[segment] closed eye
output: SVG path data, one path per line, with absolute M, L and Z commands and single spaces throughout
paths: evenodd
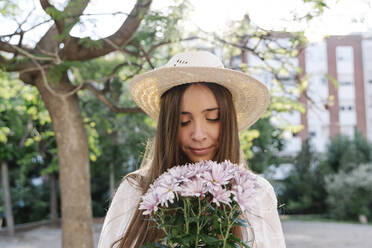
M 215 122 L 219 121 L 221 119 L 218 117 L 213 119 L 211 118 L 207 118 L 208 121 Z
M 191 122 L 189 119 L 188 121 L 182 122 L 181 121 L 181 126 L 186 126 Z

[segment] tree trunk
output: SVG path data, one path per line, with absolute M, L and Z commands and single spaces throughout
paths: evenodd
M 11 200 L 9 183 L 8 166 L 7 162 L 2 160 L 1 164 L 2 184 L 3 190 L 3 194 L 5 206 L 5 209 L 6 217 L 8 234 L 12 236 L 13 236 L 15 232 L 14 221 L 13 217 Z
M 112 197 L 114 195 L 115 185 L 114 177 L 115 173 L 114 172 L 114 163 L 112 162 L 111 161 L 109 165 L 110 179 L 110 196 Z
M 51 222 L 53 226 L 57 226 L 58 224 L 58 210 L 57 193 L 56 176 L 55 172 L 51 172 L 53 173 L 49 174 L 50 190 L 50 216 Z
M 39 91 L 51 117 L 56 138 L 58 150 L 59 172 L 59 177 L 61 197 L 62 233 L 62 248 L 93 248 L 93 226 L 91 201 L 90 178 L 89 163 L 88 140 L 80 111 L 78 98 L 76 94 L 67 97 L 53 95 L 46 87 L 40 74 L 33 80 Z M 59 82 L 48 81 L 51 88 L 60 94 L 65 94 L 74 89 L 69 80 L 65 72 Z

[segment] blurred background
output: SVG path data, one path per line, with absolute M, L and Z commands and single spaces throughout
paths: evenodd
M 0 156 L 1 170 L 0 213 L 0 247 L 96 247 L 102 222 L 111 199 L 123 176 L 140 166 L 147 141 L 153 137 L 157 123 L 145 115 L 131 99 L 128 85 L 133 76 L 163 65 L 176 53 L 187 50 L 208 50 L 220 57 L 225 66 L 251 75 L 267 85 L 271 93 L 271 104 L 264 117 L 248 130 L 240 133 L 241 146 L 251 169 L 269 180 L 274 186 L 278 199 L 278 206 L 288 247 L 372 247 L 372 105 L 372 0 L 264 0 L 258 1 L 244 0 L 152 0 L 123 1 L 107 0 L 0 0 Z

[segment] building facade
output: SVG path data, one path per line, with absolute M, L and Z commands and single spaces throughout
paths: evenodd
M 311 137 L 312 143 L 317 151 L 321 152 L 325 151 L 330 140 L 333 136 L 339 133 L 352 137 L 357 128 L 368 140 L 372 141 L 372 37 L 365 34 L 357 34 L 359 35 L 331 36 L 319 43 L 309 44 L 293 63 L 302 69 L 301 75 L 307 80 L 307 89 L 301 94 L 297 96 L 306 109 L 305 113 L 294 112 L 289 114 L 281 114 L 281 117 L 293 124 L 300 124 L 304 127 L 302 131 L 296 135 L 286 135 L 286 147 L 282 155 L 295 155 L 301 148 L 301 143 Z M 244 52 L 241 56 L 231 57 L 229 64 L 231 68 L 239 69 L 239 64 L 243 62 L 250 67 L 259 66 L 262 62 L 253 55 Z M 253 76 L 263 82 L 270 88 L 272 88 L 273 75 L 261 71 Z M 297 86 L 293 75 L 284 80 L 286 87 Z
M 318 151 L 325 151 L 327 145 L 331 137 L 339 133 L 353 137 L 355 129 L 359 131 L 369 140 L 372 140 L 372 38 L 361 35 L 349 35 L 347 36 L 331 36 L 321 43 L 313 44 L 309 45 L 304 52 L 299 57 L 300 65 L 305 73 L 308 81 L 308 89 L 301 95 L 300 100 L 306 107 L 307 111 L 301 115 L 301 123 L 305 129 L 299 134 L 302 141 L 310 137 Z

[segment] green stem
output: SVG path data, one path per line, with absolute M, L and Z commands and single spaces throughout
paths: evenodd
M 198 211 L 197 226 L 197 233 L 195 241 L 195 248 L 199 247 L 198 246 L 199 236 L 200 232 L 200 228 L 199 221 L 201 213 L 201 205 L 200 198 L 198 198 Z
M 186 234 L 189 234 L 189 228 L 188 213 L 189 212 L 188 209 L 189 207 L 188 200 L 186 199 L 183 200 L 184 204 L 184 214 L 186 229 Z
M 165 227 L 164 228 L 165 220 L 163 218 L 164 214 L 162 209 L 160 209 L 161 214 L 159 214 L 159 218 L 161 222 L 161 225 L 164 227 L 162 229 L 167 236 L 168 234 L 168 233 Z
M 230 230 L 232 227 L 234 223 L 234 220 L 231 224 L 230 220 L 233 216 L 235 211 L 235 207 L 230 210 L 230 213 L 227 219 L 228 223 L 227 228 L 225 233 L 224 235 L 221 227 L 221 223 L 220 226 L 221 235 L 223 236 L 223 248 L 227 248 L 226 247 L 227 240 L 230 232 Z M 223 207 L 225 216 L 226 216 L 226 211 L 225 204 Z

